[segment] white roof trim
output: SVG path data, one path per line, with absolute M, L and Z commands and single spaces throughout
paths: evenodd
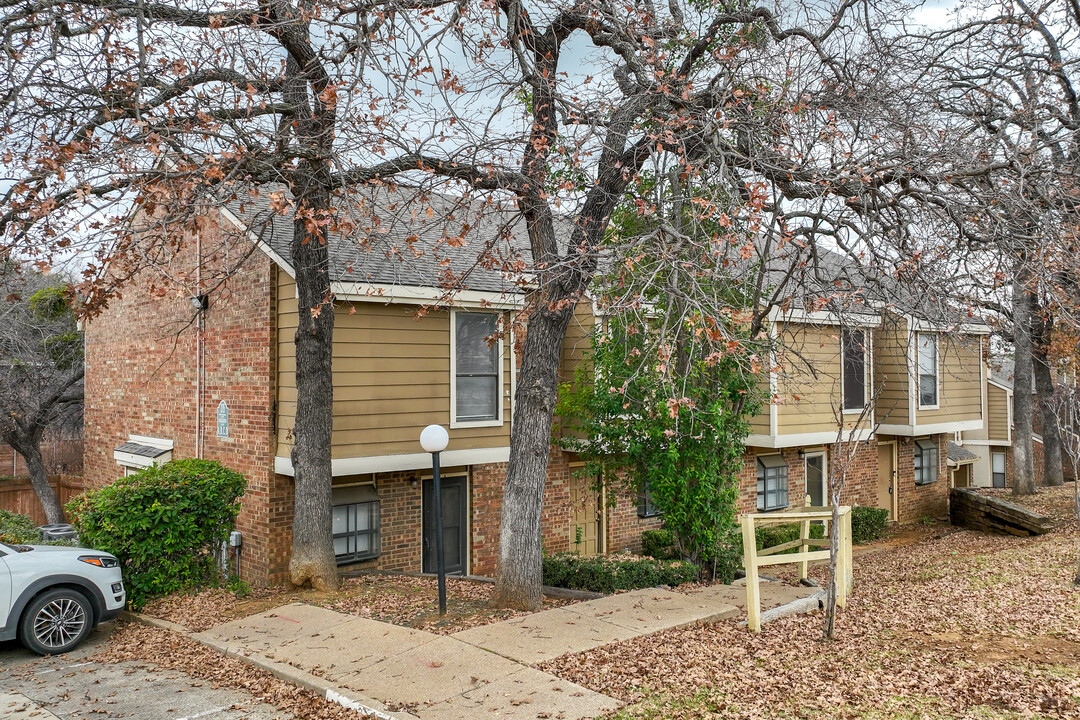
M 431 454 L 424 452 L 411 454 L 391 455 L 366 457 L 340 458 L 332 460 L 332 477 L 372 473 L 430 469 L 432 462 Z M 440 463 L 445 467 L 509 462 L 510 447 L 502 447 L 443 451 L 440 455 Z M 290 457 L 276 456 L 274 465 L 275 473 L 293 477 L 295 473 Z
M 862 313 L 855 311 L 842 314 L 830 311 L 807 311 L 800 309 L 790 309 L 785 311 L 775 306 L 770 309 L 768 317 L 773 322 L 793 322 L 809 324 L 862 327 L 879 327 L 882 323 L 881 316 L 875 312 Z
M 295 279 L 296 275 L 295 270 L 289 262 L 275 251 L 269 244 L 265 242 L 249 229 L 246 224 L 226 207 L 222 206 L 219 209 L 222 215 L 240 230 L 246 233 L 249 239 L 263 252 L 285 271 L 291 277 Z
M 957 421 L 929 424 L 906 425 L 898 424 L 881 424 L 878 429 L 878 434 L 908 436 L 941 434 L 959 431 L 970 431 L 983 429 L 983 419 L 976 420 Z
M 826 431 L 822 432 L 804 433 L 782 435 L 770 435 L 752 434 L 747 437 L 744 443 L 746 447 L 771 448 L 775 449 L 804 446 L 819 445 L 833 445 L 836 441 L 839 434 L 835 431 Z M 843 442 L 858 442 L 867 440 L 875 436 L 872 428 L 860 428 L 854 431 L 844 430 L 842 438 Z
M 443 288 L 399 285 L 380 283 L 359 283 L 331 282 L 331 291 L 338 300 L 422 305 L 427 304 L 451 305 L 455 307 L 489 309 L 522 309 L 525 303 L 524 295 L 518 295 L 502 292 L 469 290 L 449 291 Z

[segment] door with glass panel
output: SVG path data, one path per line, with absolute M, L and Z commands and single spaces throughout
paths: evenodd
M 826 458 L 823 452 L 804 455 L 804 461 L 806 484 L 806 493 L 810 498 L 810 502 L 812 506 L 820 507 L 827 506 L 829 502 L 827 484 Z

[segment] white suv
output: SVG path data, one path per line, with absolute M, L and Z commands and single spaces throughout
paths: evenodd
M 110 554 L 79 547 L 9 545 L 0 543 L 0 641 L 18 638 L 28 649 L 40 654 L 60 654 L 75 648 L 98 623 L 114 619 L 125 607 L 125 593 L 118 559 Z

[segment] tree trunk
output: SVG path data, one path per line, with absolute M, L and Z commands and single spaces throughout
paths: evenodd
M 501 519 L 499 556 L 495 587 L 491 602 L 492 606 L 532 611 L 542 608 L 541 517 L 558 384 L 557 379 L 563 342 L 576 303 L 565 298 L 548 297 L 538 304 L 529 317 L 516 395 L 510 458 L 504 489 Z
M 332 538 L 331 456 L 333 387 L 332 364 L 334 309 L 330 288 L 328 244 L 320 231 L 312 232 L 298 211 L 291 250 L 298 295 L 298 326 L 295 334 L 297 403 L 291 456 L 295 477 L 292 557 L 289 565 L 290 581 L 297 586 L 308 584 L 318 590 L 336 589 L 339 583 Z M 326 167 L 317 166 L 296 171 L 298 207 L 323 217 L 330 204 Z
M 1037 401 L 1041 420 L 1041 435 L 1043 439 L 1043 485 L 1048 486 L 1060 486 L 1064 483 L 1062 446 L 1057 419 L 1052 403 L 1055 392 L 1055 388 L 1048 357 L 1051 328 L 1049 320 L 1043 319 L 1038 322 L 1039 331 L 1033 338 L 1033 370 Z
M 1022 258 L 1013 283 L 1014 384 L 1013 425 L 1013 440 L 1014 464 L 1013 495 L 1033 495 L 1036 491 L 1033 457 L 1033 415 L 1034 407 L 1032 391 L 1033 360 L 1032 327 L 1036 299 L 1030 288 L 1032 280 Z
M 22 456 L 27 466 L 31 484 L 45 512 L 48 524 L 65 523 L 63 508 L 56 493 L 48 482 L 46 470 L 37 441 L 24 444 L 19 444 L 18 453 Z
M 838 584 L 841 580 L 837 579 L 837 566 L 840 549 L 839 516 L 839 492 L 831 492 L 831 519 L 829 533 L 830 548 L 829 563 L 829 584 L 827 588 L 824 625 L 823 632 L 824 639 L 831 641 L 835 639 L 835 623 L 837 606 Z

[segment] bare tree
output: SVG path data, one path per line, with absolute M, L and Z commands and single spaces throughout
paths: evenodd
M 1074 480 L 1074 507 L 1078 524 L 1080 525 L 1080 477 L 1080 394 L 1075 373 L 1065 378 L 1058 384 L 1051 403 L 1061 435 L 1063 452 L 1070 464 Z M 1080 586 L 1080 558 L 1078 562 L 1074 583 Z
M 63 509 L 55 492 L 49 484 L 40 446 L 46 432 L 80 419 L 83 396 L 83 376 L 82 333 L 76 329 L 76 317 L 65 290 L 66 284 L 61 278 L 45 276 L 9 261 L 0 262 L 0 357 L 0 439 L 24 457 L 32 485 L 50 523 L 64 522 Z
M 745 2 L 612 3 L 608 0 L 502 0 L 478 5 L 447 0 L 368 0 L 333 4 L 316 0 L 184 4 L 138 0 L 10 0 L 0 27 L 8 51 L 0 76 L 4 159 L 12 180 L 3 191 L 0 231 L 7 245 L 49 263 L 71 238 L 96 236 L 83 289 L 94 307 L 121 280 L 153 257 L 138 226 L 196 222 L 190 210 L 269 196 L 274 211 L 291 222 L 301 317 L 296 336 L 298 402 L 293 453 L 297 495 L 291 580 L 327 588 L 337 582 L 330 539 L 330 479 L 332 302 L 326 241 L 335 232 L 364 246 L 375 241 L 358 235 L 358 190 L 375 185 L 426 193 L 435 189 L 518 212 L 528 231 L 529 258 L 506 268 L 527 279 L 531 297 L 503 501 L 496 604 L 532 608 L 540 604 L 540 519 L 562 343 L 569 322 L 598 268 L 613 213 L 643 174 L 719 178 L 735 204 L 784 218 L 774 225 L 779 240 L 804 245 L 826 235 L 855 254 L 860 237 L 906 232 L 909 208 L 921 201 L 913 188 L 934 188 L 957 172 L 940 152 L 936 129 L 919 122 L 906 90 L 891 73 L 890 7 L 850 0 L 770 8 Z M 107 220 L 135 208 L 137 222 L 119 225 Z M 466 227 L 447 239 L 459 245 L 471 240 Z M 447 278 L 448 297 L 467 280 Z

